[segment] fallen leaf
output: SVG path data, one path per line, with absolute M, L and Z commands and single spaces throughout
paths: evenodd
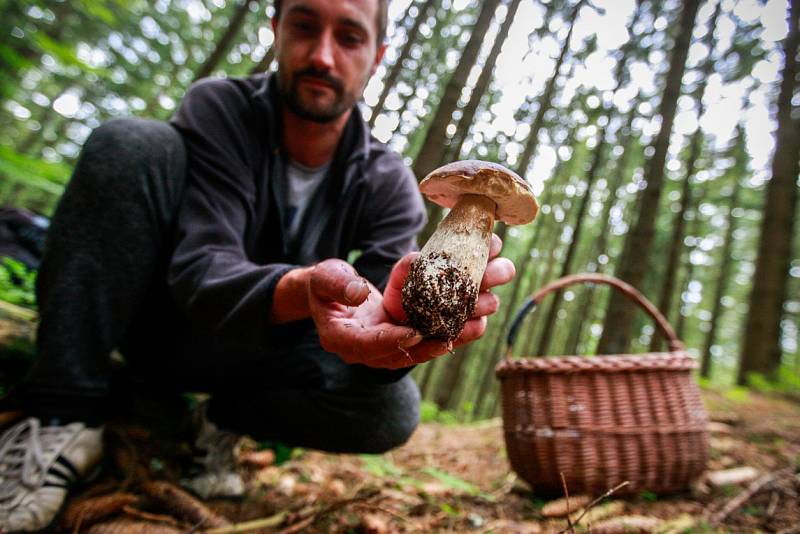
M 565 497 L 549 502 L 542 507 L 542 514 L 546 517 L 564 517 L 580 510 L 590 503 L 593 500 L 587 495 L 575 495 L 568 498 Z
M 593 534 L 648 534 L 656 532 L 662 522 L 660 519 L 646 516 L 630 515 L 632 516 L 621 516 L 608 519 L 594 525 L 591 530 Z
M 759 476 L 759 472 L 755 468 L 748 466 L 734 468 L 718 471 L 709 472 L 706 477 L 710 484 L 715 487 L 743 484 L 751 481 L 755 479 Z

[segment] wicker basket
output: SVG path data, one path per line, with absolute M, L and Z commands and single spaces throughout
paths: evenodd
M 563 495 L 562 472 L 570 493 L 600 494 L 624 481 L 630 483 L 617 493 L 635 494 L 645 490 L 661 493 L 683 490 L 703 471 L 707 458 L 707 417 L 691 371 L 697 366 L 664 317 L 633 287 L 615 278 L 597 274 L 582 274 L 559 279 L 539 290 L 517 312 L 509 332 L 506 359 L 498 364 L 496 373 L 502 384 L 503 427 L 508 457 L 513 469 L 541 495 Z M 510 359 L 513 342 L 522 320 L 546 294 L 578 282 L 606 284 L 620 290 L 653 317 L 670 346 L 669 352 L 634 355 L 574 356 Z

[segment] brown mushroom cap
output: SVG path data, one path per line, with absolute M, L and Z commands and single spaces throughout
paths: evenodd
M 477 160 L 464 160 L 454 162 L 438 168 L 426 176 L 420 184 L 420 190 L 431 201 L 445 208 L 453 208 L 462 194 L 480 194 L 491 198 L 497 205 L 495 218 L 511 225 L 525 224 L 533 220 L 538 212 L 538 204 L 529 184 L 514 172 L 496 163 Z

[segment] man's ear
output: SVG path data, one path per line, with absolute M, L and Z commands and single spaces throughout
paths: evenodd
M 373 65 L 371 69 L 370 75 L 374 75 L 377 69 L 380 64 L 385 53 L 387 47 L 387 43 L 381 43 L 378 47 L 376 51 L 375 60 Z

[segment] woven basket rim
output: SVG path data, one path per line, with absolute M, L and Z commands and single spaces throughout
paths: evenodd
M 658 352 L 635 354 L 603 355 L 579 355 L 536 357 L 526 357 L 515 359 L 506 359 L 498 363 L 496 367 L 496 374 L 500 378 L 518 373 L 533 372 L 563 373 L 586 372 L 610 372 L 664 370 L 683 371 L 696 369 L 698 365 L 696 359 L 683 349 L 678 351 Z

